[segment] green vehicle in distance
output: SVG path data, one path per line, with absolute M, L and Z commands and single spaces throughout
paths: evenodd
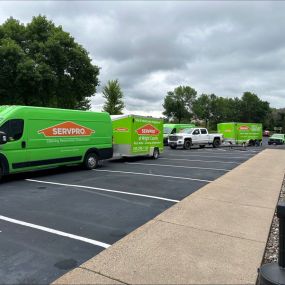
M 163 143 L 166 147 L 168 144 L 168 139 L 169 135 L 182 132 L 184 129 L 188 129 L 195 128 L 195 124 L 163 124 Z
M 113 153 L 112 142 L 112 127 L 110 115 L 106 113 L 37 107 L 21 106 L 0 106 L 0 177 L 12 173 L 41 169 L 73 164 L 83 164 L 87 169 L 91 169 L 95 168 L 100 160 L 111 158 Z
M 157 159 L 163 151 L 163 120 L 150 117 L 146 117 L 137 115 L 112 115 L 113 138 L 113 142 L 114 158 L 126 157 L 141 156 L 149 156 Z
M 221 123 L 217 125 L 218 132 L 222 134 L 223 134 L 224 140 L 225 143 L 234 144 L 242 144 L 251 146 L 260 145 L 262 144 L 262 124 L 258 123 L 241 123 L 232 122 L 228 123 Z
M 268 144 L 269 145 L 273 145 L 271 144 L 277 145 L 281 145 L 285 143 L 285 134 L 281 134 L 277 133 L 279 134 L 276 133 L 269 137 Z

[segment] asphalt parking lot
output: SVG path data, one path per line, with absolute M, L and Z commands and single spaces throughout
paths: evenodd
M 75 167 L 37 172 L 8 177 L 0 186 L 0 283 L 22 284 L 27 283 L 49 283 L 100 252 L 146 222 L 200 188 L 228 172 L 261 151 L 265 147 L 237 148 L 212 148 L 185 150 L 171 150 L 166 147 L 164 152 L 158 160 L 143 158 L 106 161 L 96 170 L 85 171 Z

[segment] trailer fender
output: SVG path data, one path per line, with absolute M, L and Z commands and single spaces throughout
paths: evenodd
M 9 164 L 7 158 L 2 154 L 0 154 L 0 165 L 2 166 L 3 170 L 3 175 L 8 175 L 9 173 Z

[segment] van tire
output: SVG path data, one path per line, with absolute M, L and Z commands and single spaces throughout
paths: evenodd
M 159 157 L 159 149 L 158 148 L 154 148 L 153 154 L 152 157 L 154 159 L 158 159 Z
M 3 176 L 3 168 L 1 164 L 0 165 L 0 183 L 1 183 Z
M 220 147 L 220 139 L 215 138 L 213 142 L 213 147 L 216 148 Z
M 178 147 L 174 145 L 170 145 L 171 150 L 172 149 L 176 149 Z
M 190 150 L 192 145 L 192 141 L 190 140 L 185 140 L 184 143 L 183 148 L 187 150 Z
M 99 160 L 97 155 L 95 153 L 91 152 L 92 153 L 88 153 L 85 157 L 84 162 L 84 168 L 88 170 L 91 170 L 97 168 L 98 164 L 99 164 Z
M 199 145 L 200 148 L 204 148 L 206 146 L 204 145 Z

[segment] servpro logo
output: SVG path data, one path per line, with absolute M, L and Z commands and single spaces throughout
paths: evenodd
M 239 130 L 250 130 L 250 127 L 248 126 L 241 126 L 240 125 Z
M 157 135 L 161 132 L 159 130 L 154 127 L 150 124 L 148 124 L 136 130 L 137 134 L 140 135 Z
M 96 131 L 93 130 L 77 124 L 73 122 L 64 122 L 48 128 L 38 131 L 39 134 L 43 134 L 46 137 L 66 137 L 85 136 L 92 136 L 90 135 Z
M 128 132 L 129 129 L 127 128 L 120 127 L 113 129 L 118 132 Z

